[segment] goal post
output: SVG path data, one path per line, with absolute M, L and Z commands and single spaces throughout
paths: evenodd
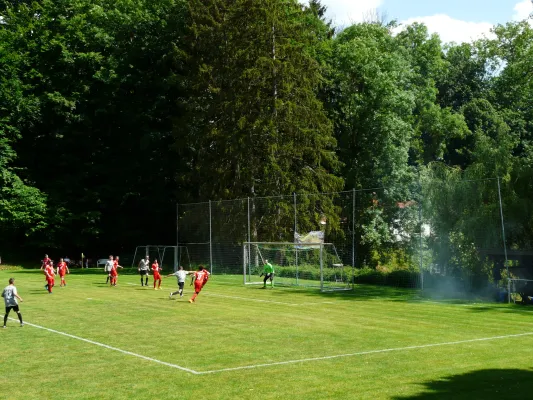
M 274 285 L 308 287 L 315 287 L 324 292 L 328 291 L 353 290 L 354 274 L 353 267 L 344 265 L 332 243 L 308 243 L 304 244 L 285 242 L 243 242 L 243 281 L 245 285 L 264 284 L 261 275 L 264 269 L 264 264 L 268 261 L 274 268 Z

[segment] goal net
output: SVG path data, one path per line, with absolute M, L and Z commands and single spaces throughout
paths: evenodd
M 187 246 L 176 246 L 154 245 L 148 245 L 146 246 L 137 246 L 134 255 L 132 266 L 132 268 L 137 268 L 138 263 L 147 255 L 150 259 L 150 263 L 157 259 L 164 272 L 176 271 L 178 266 L 181 265 L 186 269 L 191 269 L 191 262 L 189 252 Z
M 353 279 L 354 275 L 353 266 L 344 266 L 338 255 L 335 246 L 330 243 L 317 243 L 301 244 L 285 242 L 244 242 L 243 247 L 243 272 L 245 284 L 263 284 L 263 276 L 264 264 L 268 261 L 274 268 L 274 286 L 279 285 L 310 287 L 318 287 L 323 291 L 349 290 L 353 289 Z

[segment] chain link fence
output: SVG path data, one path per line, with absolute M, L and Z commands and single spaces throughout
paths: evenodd
M 305 234 L 311 231 L 324 231 L 325 243 L 332 243 L 343 263 L 356 268 L 355 283 L 362 283 L 424 289 L 433 294 L 473 293 L 492 294 L 500 289 L 504 290 L 509 266 L 520 267 L 520 261 L 508 261 L 508 255 L 518 251 L 507 249 L 505 235 L 506 227 L 516 243 L 525 229 L 515 222 L 505 225 L 500 179 L 469 180 L 459 177 L 429 177 L 425 175 L 402 187 L 391 188 L 357 189 L 333 193 L 296 193 L 288 196 L 254 197 L 190 204 L 179 204 L 177 221 L 178 245 L 187 249 L 192 265 L 204 264 L 214 274 L 243 275 L 243 242 L 295 242 L 295 233 Z M 528 241 L 522 240 L 524 249 L 531 249 Z

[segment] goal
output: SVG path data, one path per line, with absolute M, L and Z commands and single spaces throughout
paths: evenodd
M 302 244 L 286 242 L 244 242 L 243 247 L 243 276 L 245 285 L 263 283 L 262 273 L 264 269 L 264 264 L 268 261 L 274 268 L 274 285 L 280 285 L 310 287 L 317 287 L 324 291 L 353 290 L 354 271 L 352 266 L 345 266 L 338 255 L 335 246 L 330 243 L 318 243 Z
M 144 246 L 137 246 L 134 255 L 132 266 L 132 268 L 136 268 L 140 260 L 146 256 L 150 256 L 150 261 L 158 260 L 162 269 L 166 271 L 176 271 L 179 265 L 183 265 L 185 269 L 191 269 L 191 262 L 189 252 L 187 246 L 154 245 L 148 245 Z

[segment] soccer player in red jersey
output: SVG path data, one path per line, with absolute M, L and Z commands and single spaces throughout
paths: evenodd
M 48 265 L 51 260 L 46 253 L 43 260 L 42 259 L 42 264 L 40 269 L 43 270 L 44 270 L 47 265 Z
M 52 261 L 50 261 L 44 270 L 46 277 L 47 283 L 46 287 L 50 295 L 52 293 L 52 289 L 55 283 L 54 279 L 55 275 L 54 267 L 53 266 Z
M 153 272 L 154 282 L 154 290 L 155 290 L 160 289 L 161 289 L 161 282 L 162 282 L 160 273 L 161 269 L 158 263 L 157 259 L 155 259 L 153 264 L 152 264 L 151 268 Z M 158 281 L 158 285 L 157 289 L 156 288 L 156 284 Z
M 194 271 L 193 277 L 195 288 L 195 292 L 194 294 L 189 301 L 191 303 L 195 302 L 195 300 L 201 290 L 209 278 L 210 273 L 202 266 L 204 265 L 200 265 L 198 271 Z
M 118 273 L 117 268 L 123 268 L 123 267 L 119 265 L 119 258 L 120 257 L 116 256 L 114 261 L 113 262 L 113 266 L 110 273 L 111 281 L 111 286 L 115 286 L 117 285 L 117 281 Z
M 57 265 L 57 272 L 59 275 L 61 280 L 60 283 L 60 287 L 66 286 L 65 275 L 66 273 L 70 274 L 68 266 L 66 262 L 64 262 L 63 258 L 60 258 L 60 262 Z

